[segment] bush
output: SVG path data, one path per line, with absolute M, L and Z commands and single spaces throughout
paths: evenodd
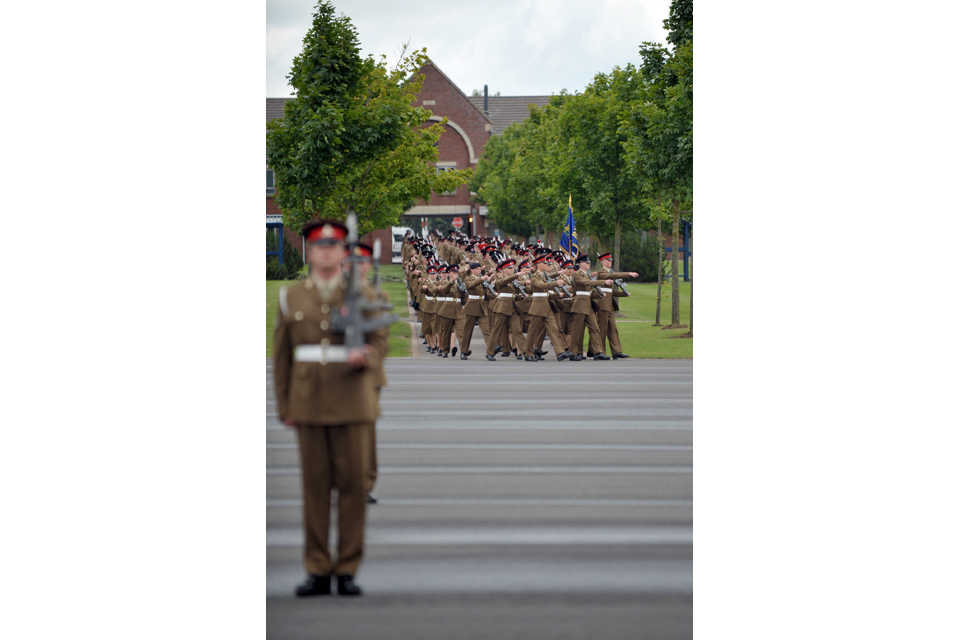
M 281 268 L 277 256 L 269 256 L 266 265 L 267 280 L 274 280 L 297 279 L 304 266 L 303 258 L 293 244 L 285 239 L 283 255 L 284 262 Z M 279 230 L 266 229 L 266 251 L 277 251 Z
M 621 238 L 620 271 L 625 272 L 637 272 L 639 276 L 638 281 L 643 282 L 657 282 L 658 246 L 656 234 L 649 234 L 642 241 L 639 233 L 627 233 Z

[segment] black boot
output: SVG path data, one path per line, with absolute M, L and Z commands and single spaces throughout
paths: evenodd
M 468 358 L 466 354 L 467 353 L 461 353 L 460 358 L 462 360 L 467 360 Z
M 342 596 L 357 596 L 362 595 L 362 589 L 354 581 L 352 575 L 337 575 L 338 587 L 338 594 Z
M 569 359 L 572 361 L 582 361 L 583 359 L 583 357 L 581 355 L 577 354 L 578 355 L 574 355 Z
M 610 360 L 611 358 L 610 356 L 606 356 L 606 355 L 602 353 L 598 353 L 593 356 L 594 360 L 598 361 L 601 360 Z
M 524 356 L 520 355 L 522 356 L 518 356 L 518 359 L 522 358 L 529 362 L 534 362 L 536 361 L 536 357 L 532 356 Z
M 565 351 L 557 355 L 557 360 L 560 361 L 570 358 L 574 355 L 569 351 Z
M 488 361 L 496 361 L 496 360 L 495 356 L 487 354 L 486 356 L 485 356 Z
M 454 356 L 458 355 L 457 354 L 458 348 L 457 346 L 454 346 L 451 351 L 451 355 Z
M 464 351 L 462 355 L 464 355 L 468 356 L 472 355 L 472 350 L 469 350 L 465 352 Z
M 441 357 L 444 358 L 448 358 L 448 353 L 446 352 L 442 352 Z
M 516 358 L 519 360 L 523 360 L 524 358 L 524 354 L 522 353 L 517 353 Z
M 502 347 L 500 345 L 496 345 L 494 353 L 494 355 L 502 351 Z
M 623 353 L 621 352 L 622 353 L 613 354 L 613 359 L 624 359 L 629 357 L 628 354 Z
M 324 595 L 331 595 L 331 577 L 310 574 L 307 580 L 296 588 L 296 596 L 301 597 Z
M 366 502 L 369 504 L 376 504 L 378 501 L 376 497 L 372 492 L 373 491 L 368 491 L 366 494 Z

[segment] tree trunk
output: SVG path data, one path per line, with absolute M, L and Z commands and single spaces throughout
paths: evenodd
M 693 288 L 692 265 L 692 253 L 688 257 L 688 265 L 690 272 L 689 276 L 690 280 L 690 291 L 689 314 L 689 329 L 688 333 L 691 338 L 693 337 Z
M 660 320 L 662 283 L 663 279 L 663 259 L 662 261 L 663 250 L 662 221 L 658 219 L 658 269 L 657 284 L 656 307 L 656 313 L 655 324 L 652 326 L 662 326 Z
M 678 200 L 672 200 L 673 210 L 672 239 L 672 296 L 671 325 L 680 325 L 679 269 L 680 219 L 679 205 Z
M 622 223 L 618 217 L 615 228 L 614 251 L 614 256 L 613 272 L 620 272 L 620 256 Z

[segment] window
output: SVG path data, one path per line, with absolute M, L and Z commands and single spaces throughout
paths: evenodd
M 452 171 L 456 169 L 456 163 L 441 163 L 436 167 L 438 176 L 441 172 Z M 440 195 L 456 195 L 456 190 L 441 193 Z
M 274 175 L 274 171 L 267 169 L 266 172 L 266 195 L 275 195 Z

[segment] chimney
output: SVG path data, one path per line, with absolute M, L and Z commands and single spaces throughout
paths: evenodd
M 484 84 L 484 112 L 489 118 L 488 101 L 488 86 Z

